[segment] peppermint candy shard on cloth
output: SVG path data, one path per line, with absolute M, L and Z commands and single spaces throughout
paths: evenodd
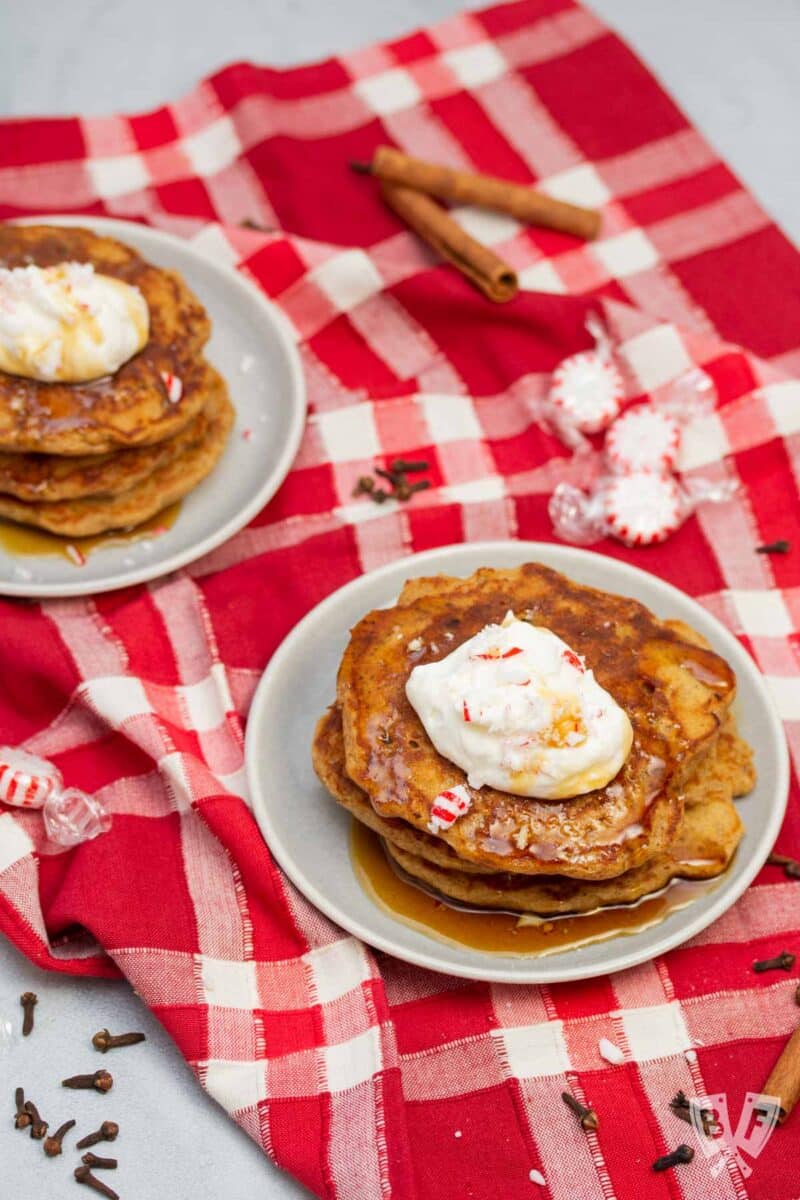
M 437 795 L 433 802 L 428 827 L 431 832 L 437 833 L 441 830 L 450 828 L 458 818 L 466 814 L 471 807 L 472 801 L 468 789 L 463 785 L 457 785 L 451 789 L 447 789 Z
M 603 490 L 604 513 L 609 533 L 631 546 L 647 546 L 663 541 L 680 526 L 684 515 L 684 503 L 676 481 L 671 477 L 642 471 L 613 477 Z
M 605 442 L 605 455 L 609 468 L 615 472 L 645 472 L 668 473 L 674 468 L 680 450 L 681 438 L 680 427 L 674 418 L 647 404 L 628 411 L 616 419 L 609 428 Z

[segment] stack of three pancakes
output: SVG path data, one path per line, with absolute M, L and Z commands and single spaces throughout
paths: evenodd
M 737 734 L 731 710 L 736 680 L 730 668 L 689 626 L 659 620 L 638 602 L 584 587 L 537 563 L 506 571 L 483 570 L 466 580 L 438 577 L 407 582 L 395 607 L 371 612 L 354 629 L 339 671 L 336 702 L 318 722 L 313 748 L 314 769 L 332 797 L 383 838 L 387 855 L 411 878 L 463 904 L 549 916 L 631 903 L 664 887 L 674 878 L 709 879 L 725 871 L 741 838 L 742 826 L 732 799 L 749 791 L 755 782 L 750 749 Z M 513 795 L 487 786 L 471 788 L 464 771 L 437 752 L 406 695 L 405 685 L 414 666 L 440 660 L 487 625 L 500 623 L 507 612 L 549 629 L 583 657 L 599 682 L 628 714 L 634 739 L 623 768 L 604 788 L 556 801 Z M 438 798 L 454 790 L 466 799 L 465 812 L 444 826 L 431 815 Z
M 110 276 L 138 289 L 149 309 L 149 335 L 143 349 L 109 376 L 84 383 L 45 382 L 0 371 L 0 516 L 73 539 L 140 525 L 187 494 L 210 471 L 220 457 L 233 422 L 233 411 L 223 379 L 202 356 L 211 329 L 206 311 L 177 274 L 149 264 L 130 248 L 81 228 L 0 225 L 0 268 L 51 267 L 66 263 L 90 263 L 98 274 Z

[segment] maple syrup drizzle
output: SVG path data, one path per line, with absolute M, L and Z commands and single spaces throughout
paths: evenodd
M 686 907 L 715 887 L 719 879 L 693 881 L 676 879 L 660 891 L 629 905 L 610 906 L 588 913 L 539 919 L 510 912 L 460 907 L 454 902 L 424 889 L 400 874 L 390 861 L 378 836 L 355 819 L 351 826 L 350 851 L 356 877 L 369 896 L 385 911 L 400 921 L 437 939 L 489 953 L 541 957 L 616 937 L 640 932 L 661 922 L 670 914 Z
M 8 521 L 0 521 L 0 547 L 11 555 L 28 556 L 38 556 L 55 555 L 66 559 L 76 566 L 98 548 L 122 546 L 159 535 L 169 529 L 175 524 L 181 509 L 179 501 L 138 525 L 129 529 L 118 530 L 89 537 L 78 538 L 56 535 L 43 530 Z

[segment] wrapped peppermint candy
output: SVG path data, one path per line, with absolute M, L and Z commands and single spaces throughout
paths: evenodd
M 607 433 L 604 446 L 605 457 L 609 470 L 616 474 L 633 473 L 647 473 L 664 474 L 674 470 L 681 444 L 681 432 L 679 424 L 673 417 L 649 404 L 630 409 L 613 422 Z
M 673 475 L 644 471 L 616 475 L 600 476 L 587 492 L 568 483 L 559 484 L 551 496 L 548 509 L 555 533 L 565 541 L 580 545 L 589 545 L 606 536 L 612 536 L 630 546 L 650 546 L 666 540 L 701 503 L 727 501 L 734 495 L 738 486 L 734 479 L 715 483 L 696 479 L 680 481 Z
M 576 448 L 586 443 L 584 435 L 597 433 L 607 428 L 618 414 L 625 396 L 624 381 L 613 360 L 611 344 L 606 331 L 599 320 L 592 314 L 587 319 L 586 326 L 596 343 L 594 349 L 572 355 L 564 359 L 553 372 L 547 402 L 550 418 L 557 434 L 569 447 Z
M 94 838 L 107 831 L 111 825 L 111 816 L 97 798 L 76 788 L 64 788 L 62 775 L 53 764 L 44 759 L 13 747 L 1 747 L 0 752 L 0 802 L 14 807 L 41 809 L 47 834 L 50 839 L 64 846 L 74 846 Z

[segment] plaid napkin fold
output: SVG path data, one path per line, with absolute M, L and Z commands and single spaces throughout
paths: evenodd
M 111 833 L 69 852 L 45 841 L 37 813 L 0 813 L 0 928 L 38 965 L 78 974 L 125 975 L 171 1033 L 203 1085 L 275 1161 L 320 1196 L 340 1200 L 550 1196 L 557 1200 L 672 1198 L 791 1200 L 800 1120 L 776 1133 L 749 1175 L 731 1159 L 715 1175 L 703 1156 L 665 1177 L 651 1173 L 653 1158 L 690 1136 L 667 1109 L 671 1095 L 726 1092 L 735 1117 L 747 1091 L 758 1089 L 797 1018 L 791 976 L 753 975 L 751 961 L 799 944 L 800 888 L 769 867 L 735 907 L 690 944 L 629 972 L 583 983 L 540 988 L 470 984 L 406 966 L 343 935 L 298 894 L 275 867 L 246 805 L 242 726 L 258 676 L 286 632 L 320 599 L 361 572 L 409 553 L 463 539 L 552 537 L 545 505 L 566 453 L 534 420 L 553 365 L 585 342 L 586 304 L 601 304 L 627 364 L 631 399 L 657 392 L 693 364 L 705 371 L 718 395 L 718 411 L 693 425 L 686 454 L 693 474 L 742 482 L 735 500 L 703 509 L 663 546 L 637 552 L 608 541 L 598 548 L 675 582 L 733 628 L 758 660 L 782 713 L 795 757 L 800 747 L 797 651 L 800 622 L 800 383 L 800 258 L 627 48 L 588 11 L 565 0 L 520 0 L 311 67 L 279 72 L 240 62 L 174 104 L 141 116 L 0 123 L 0 211 L 6 216 L 66 210 L 138 218 L 191 236 L 197 246 L 244 272 L 281 306 L 301 347 L 312 411 L 297 463 L 278 494 L 252 524 L 204 560 L 163 582 L 82 601 L 0 604 L 0 739 L 54 759 L 69 783 L 99 793 L 115 815 Z M 431 256 L 344 165 L 385 140 L 438 161 L 494 172 L 604 210 L 603 237 L 592 245 L 467 209 L 458 219 L 515 265 L 526 293 L 495 308 Z M 376 463 L 395 455 L 429 460 L 434 486 L 401 508 L 352 499 L 353 482 Z M 586 1135 L 558 1098 L 564 1088 L 592 1099 L 602 1126 Z M 780 848 L 800 854 L 796 780 Z M 625 1064 L 612 1067 L 597 1052 L 601 1036 L 624 1049 Z M 781 537 L 793 541 L 794 554 L 764 556 L 755 547 Z

